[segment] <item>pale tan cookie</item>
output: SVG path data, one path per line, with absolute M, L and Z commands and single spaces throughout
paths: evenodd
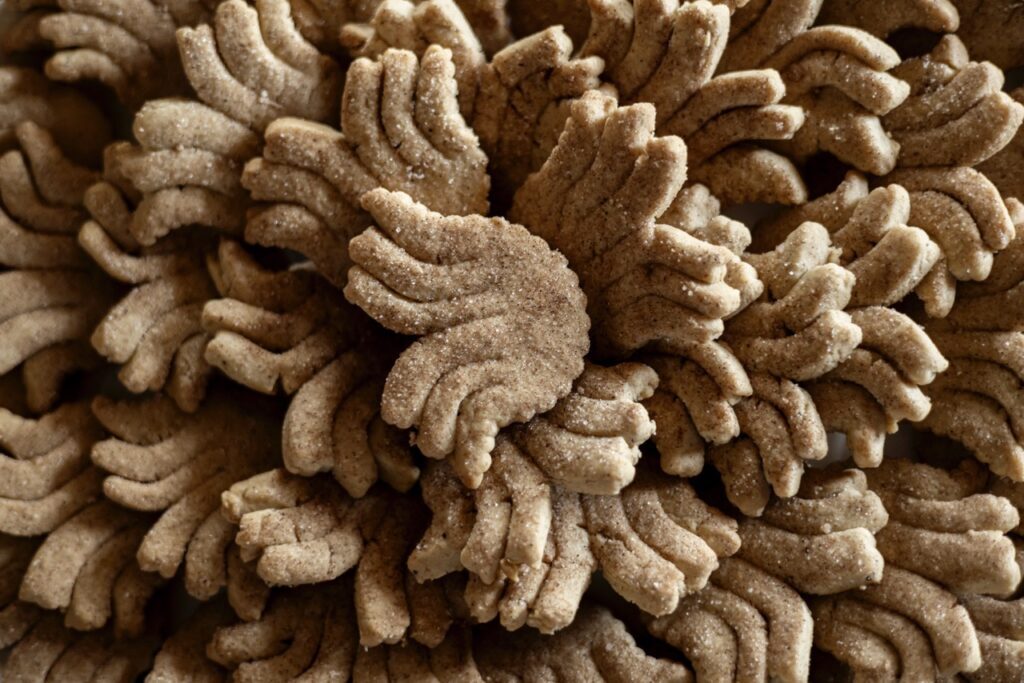
M 926 302 L 926 311 L 933 317 L 943 317 L 950 311 L 955 297 L 957 281 L 978 281 L 987 279 L 991 271 L 994 254 L 1008 246 L 1015 236 L 1014 222 L 1007 205 L 992 182 L 977 170 L 965 167 L 898 170 L 886 178 L 910 191 L 911 205 L 910 223 L 927 231 L 943 251 L 944 258 L 918 290 L 918 295 Z
M 892 460 L 867 473 L 871 487 L 882 499 L 890 515 L 889 523 L 877 533 L 879 551 L 885 556 L 887 568 L 894 565 L 939 583 L 957 593 L 1005 595 L 1014 592 L 1021 580 L 1021 571 L 1017 564 L 1014 543 L 1004 535 L 1020 523 L 1019 513 L 1010 501 L 984 492 L 984 471 L 973 460 L 964 460 L 956 470 L 947 471 L 903 460 Z
M 388 47 L 410 50 L 421 55 L 428 45 L 434 44 L 451 49 L 456 56 L 456 63 L 459 76 L 460 101 L 467 116 L 472 112 L 479 67 L 492 55 L 508 44 L 511 40 L 504 0 L 426 0 L 414 3 L 407 0 L 383 0 L 367 22 L 351 22 L 341 26 L 340 41 L 354 56 L 375 56 Z
M 408 498 L 388 497 L 383 500 L 386 508 L 379 511 L 355 573 L 354 598 L 360 645 L 365 648 L 383 644 L 396 644 L 410 639 L 428 647 L 435 647 L 443 640 L 453 621 L 445 582 L 418 582 L 406 568 L 406 559 L 420 532 L 423 515 L 422 504 Z
M 684 357 L 662 355 L 643 358 L 657 372 L 659 381 L 657 392 L 643 403 L 658 426 L 653 441 L 658 450 L 662 469 L 667 473 L 685 477 L 697 476 L 703 469 L 708 444 L 723 446 L 740 435 L 741 427 L 733 406 L 743 398 L 753 395 L 753 388 L 744 367 L 727 346 L 717 341 L 692 347 Z
M 226 298 L 209 302 L 204 309 L 203 323 L 214 335 L 206 350 L 206 357 L 236 381 L 261 392 L 272 393 L 279 388 L 293 395 L 282 425 L 282 457 L 289 471 L 305 476 L 330 471 L 353 497 L 361 497 L 379 478 L 398 490 L 407 491 L 419 476 L 407 435 L 380 419 L 380 399 L 388 369 L 395 355 L 388 341 L 370 334 L 365 320 L 345 305 L 339 294 L 310 271 L 299 269 L 273 270 L 262 267 L 235 242 L 222 242 L 218 259 L 210 262 L 218 285 Z
M 982 662 L 977 632 L 966 610 L 958 604 L 955 596 L 923 578 L 895 567 L 887 567 L 881 584 L 864 590 L 815 600 L 812 604 L 815 626 L 815 646 L 829 653 L 866 680 L 899 680 L 902 675 L 908 680 L 940 680 L 958 673 L 976 671 Z
M 114 616 L 116 632 L 135 636 L 141 631 L 142 611 L 146 600 L 160 582 L 146 577 L 135 567 L 135 552 L 145 528 L 139 519 L 127 517 L 133 527 L 113 533 L 117 538 L 100 539 L 100 545 L 84 549 L 78 559 L 68 559 L 75 551 L 75 535 L 88 535 L 90 522 L 102 523 L 87 505 L 99 495 L 98 485 L 102 475 L 89 465 L 87 452 L 100 432 L 84 403 L 68 403 L 37 421 L 25 420 L 4 411 L 0 416 L 0 440 L 14 457 L 3 457 L 3 480 L 10 486 L 2 494 L 23 500 L 5 500 L 5 532 L 32 533 L 51 532 L 27 568 L 26 581 L 32 585 L 23 591 L 23 599 L 48 607 L 65 609 L 68 627 L 84 630 L 98 629 Z M 55 578 L 72 583 L 62 588 L 54 588 Z M 16 608 L 7 615 L 16 618 Z M 64 590 L 69 591 L 60 597 L 55 594 Z M 16 582 L 12 596 L 18 594 Z
M 655 425 L 640 401 L 650 398 L 657 385 L 657 376 L 650 368 L 638 363 L 625 363 L 607 368 L 588 363 L 582 375 L 577 379 L 572 392 L 557 403 L 553 410 L 535 418 L 526 425 L 511 432 L 513 441 L 529 456 L 551 482 L 570 491 L 602 495 L 613 495 L 632 481 L 636 464 L 640 458 L 639 446 L 654 435 Z
M 878 547 L 887 560 L 882 583 L 815 605 L 816 643 L 858 671 L 903 672 L 928 681 L 938 674 L 976 671 L 981 664 L 980 635 L 968 612 L 955 595 L 945 589 L 1003 593 L 1014 589 L 1021 578 L 1013 543 L 1002 534 L 1019 523 L 1018 511 L 1004 498 L 985 493 L 985 472 L 972 461 L 963 461 L 957 469 L 946 471 L 905 460 L 887 460 L 879 469 L 867 471 L 873 490 L 878 492 L 891 516 L 889 524 L 878 533 Z M 982 610 L 980 599 L 967 600 L 967 604 Z
M 475 492 L 463 486 L 448 464 L 443 462 L 428 462 L 421 478 L 421 495 L 431 514 L 431 523 L 407 559 L 407 566 L 418 581 L 432 580 L 463 570 L 461 555 L 476 522 Z M 503 543 L 508 533 L 511 520 L 511 507 L 517 503 L 508 491 L 504 501 L 496 508 L 499 512 L 499 527 L 490 535 Z M 542 496 L 541 503 L 548 503 L 547 499 Z
M 512 41 L 513 35 L 510 24 L 514 12 L 507 8 L 507 0 L 456 0 L 459 7 L 488 55 L 492 55 Z M 526 35 L 524 32 L 518 35 Z
M 801 683 L 808 680 L 813 627 L 811 613 L 801 596 L 787 584 L 741 559 L 722 558 L 720 567 L 711 575 L 709 585 L 700 591 L 684 598 L 672 614 L 649 620 L 647 628 L 654 636 L 664 640 L 686 655 L 701 681 L 778 681 L 786 683 Z
M 841 366 L 862 342 L 864 334 L 844 309 L 849 303 L 855 279 L 851 273 L 836 263 L 840 252 L 832 246 L 827 229 L 809 221 L 791 232 L 784 242 L 768 253 L 744 255 L 765 285 L 765 295 L 728 320 L 722 346 L 699 348 L 704 357 L 696 359 L 701 368 L 715 379 L 718 389 L 706 383 L 699 392 L 692 387 L 680 388 L 676 396 L 690 394 L 689 418 L 700 415 L 702 435 L 716 444 L 711 459 L 725 477 L 727 493 L 734 504 L 749 515 L 758 515 L 767 502 L 769 485 L 780 498 L 796 495 L 806 460 L 820 460 L 828 453 L 825 428 L 809 393 L 798 384 L 821 377 Z M 699 413 L 709 409 L 727 417 L 722 421 Z M 737 432 L 745 438 L 729 442 Z
M 456 0 L 426 0 L 417 4 L 406 0 L 385 0 L 378 7 L 369 24 L 351 23 L 341 26 L 340 39 L 354 57 L 378 58 L 389 48 L 411 51 L 421 59 L 429 46 L 434 45 L 449 49 L 452 54 L 460 110 L 465 118 L 470 119 L 474 107 L 480 70 L 486 62 L 484 50 Z
M 1021 325 L 1021 305 L 1024 300 L 1024 207 L 1012 200 L 1008 202 L 1019 234 L 1007 249 L 996 255 L 988 281 L 965 285 L 947 320 L 932 322 L 927 330 L 944 355 L 950 360 L 950 368 L 926 389 L 934 405 L 923 425 L 933 432 L 960 441 L 994 472 L 1017 481 L 1024 481 L 1024 415 L 1021 411 L 1024 374 L 1024 330 Z
M 456 681 L 460 683 L 481 683 L 485 680 L 474 657 L 474 645 L 471 631 L 467 629 L 452 630 L 444 641 L 436 648 L 428 649 L 416 643 L 410 643 L 359 650 L 352 665 L 353 680 L 369 680 L 387 682 L 409 680 L 422 681 L 426 683 L 439 683 L 443 681 Z M 505 638 L 505 634 L 494 633 L 495 637 Z M 505 676 L 505 671 L 495 672 Z
M 935 33 L 946 34 L 955 32 L 962 21 L 955 4 L 949 0 L 895 0 L 883 4 L 869 0 L 830 0 L 823 4 L 818 19 L 820 23 L 853 26 L 867 31 L 873 35 L 884 39 L 901 29 L 912 28 L 921 28 Z
M 111 124 L 98 107 L 75 90 L 54 83 L 32 69 L 7 66 L 0 69 L 0 136 L 0 148 L 7 149 L 16 143 L 15 128 L 20 122 L 31 121 L 53 133 L 59 146 L 75 163 L 97 165 L 103 149 L 111 137 Z
M 557 147 L 540 171 L 532 175 L 517 193 L 511 216 L 564 253 L 581 280 L 595 328 L 595 347 L 600 353 L 621 355 L 648 345 L 673 352 L 714 339 L 722 333 L 722 318 L 734 313 L 743 304 L 744 292 L 736 286 L 730 271 L 742 276 L 746 269 L 729 249 L 706 241 L 701 234 L 659 223 L 657 219 L 668 211 L 686 179 L 686 146 L 678 137 L 654 137 L 655 111 L 649 103 L 617 107 L 614 99 L 599 93 L 589 93 L 571 106 L 571 116 Z
M 785 102 L 802 107 L 806 114 L 806 121 L 790 142 L 778 142 L 777 147 L 796 161 L 802 162 L 820 152 L 830 153 L 841 161 L 860 170 L 878 175 L 888 173 L 896 166 L 901 145 L 885 131 L 880 118 L 902 105 L 910 93 L 910 86 L 890 72 L 901 63 L 898 53 L 882 41 L 859 29 L 840 26 L 820 26 L 797 35 L 764 64 L 778 70 L 785 84 Z
M 748 254 L 744 258 L 754 266 L 765 285 L 765 295 L 730 320 L 724 339 L 749 372 L 763 372 L 800 381 L 816 378 L 838 366 L 862 342 L 862 333 L 843 309 L 849 304 L 855 282 L 854 274 L 837 264 L 838 251 L 832 244 L 827 230 L 819 224 L 808 222 L 801 225 L 772 251 L 761 254 Z
M 152 637 L 117 639 L 107 631 L 84 634 L 67 628 L 61 624 L 59 615 L 49 613 L 13 646 L 0 669 L 3 680 L 12 682 L 65 681 L 85 680 L 100 683 L 128 683 L 135 680 L 149 669 L 158 642 Z
M 36 419 L 26 419 L 6 409 L 0 409 L 0 444 L 4 452 L 0 457 L 0 496 L 0 532 L 17 536 L 36 536 L 52 531 L 101 495 L 102 474 L 90 465 L 88 454 L 92 445 L 102 433 L 84 403 L 68 403 Z
M 23 371 L 33 386 L 33 405 L 42 408 L 56 398 L 62 374 L 50 375 L 53 363 L 62 364 L 67 373 L 94 365 L 78 343 L 88 338 L 89 332 L 104 312 L 106 295 L 102 278 L 87 270 L 28 269 L 0 272 L 0 373 L 6 373 L 24 364 Z M 31 363 L 38 356 L 43 356 Z
M 68 159 L 49 131 L 30 121 L 24 121 L 13 128 L 18 148 L 0 156 L 0 264 L 6 271 L 0 274 L 0 288 L 4 293 L 4 305 L 0 305 L 0 336 L 4 347 L 0 357 L 0 373 L 5 374 L 20 365 L 28 406 L 35 411 L 45 411 L 58 401 L 64 379 L 80 370 L 94 369 L 98 359 L 88 344 L 88 334 L 109 301 L 110 290 L 75 242 L 74 234 L 84 217 L 83 196 L 98 174 Z
M 917 226 L 911 219 L 912 207 L 910 194 L 898 184 L 869 191 L 867 179 L 861 173 L 850 171 L 834 191 L 801 206 L 784 212 L 757 225 L 755 243 L 760 249 L 773 248 L 801 224 L 810 221 L 823 225 L 831 235 L 831 242 L 841 250 L 839 261 L 857 277 L 851 295 L 850 306 L 890 306 L 899 302 L 915 290 L 921 291 L 931 272 L 943 257 L 940 245 L 933 241 L 929 233 Z
M 140 568 L 170 579 L 184 563 L 185 589 L 196 598 L 207 601 L 227 586 L 229 599 L 240 613 L 251 613 L 251 571 L 238 561 L 232 546 L 233 526 L 220 516 L 220 497 L 232 484 L 265 469 L 276 458 L 278 437 L 273 420 L 258 406 L 227 394 L 210 396 L 194 415 L 186 414 L 160 395 L 144 401 L 117 402 L 101 397 L 93 401 L 93 411 L 112 437 L 93 445 L 92 460 L 109 474 L 102 484 L 106 498 L 130 509 L 161 513 L 148 523 L 136 554 Z
M 260 264 L 239 242 L 222 241 L 214 257 L 208 259 L 209 270 L 223 299 L 214 298 L 203 305 L 202 324 L 211 337 L 204 353 L 205 360 L 235 381 L 253 390 L 270 395 L 280 391 L 291 394 L 308 381 L 338 353 L 355 345 L 359 337 L 361 318 L 355 310 L 345 305 L 338 292 L 311 270 L 298 268 L 277 269 Z
M 681 476 L 695 476 L 703 469 L 706 443 L 723 444 L 739 435 L 738 421 L 731 406 L 753 392 L 747 372 L 726 344 L 716 341 L 685 346 L 674 351 L 682 355 L 651 355 L 643 357 L 659 374 L 659 388 L 645 404 L 659 426 L 654 438 L 664 471 Z M 751 244 L 751 234 L 745 225 L 720 214 L 721 205 L 705 186 L 697 184 L 684 188 L 659 220 L 679 228 L 697 238 L 725 248 L 740 257 Z M 730 260 L 726 268 L 725 281 L 740 293 L 740 311 L 762 295 L 764 286 L 751 266 L 738 259 Z
M 1015 232 L 1007 205 L 993 185 L 980 171 L 963 167 L 900 170 L 886 177 L 892 184 L 869 193 L 866 178 L 851 171 L 833 192 L 758 225 L 756 241 L 761 249 L 773 246 L 805 220 L 823 223 L 842 252 L 840 261 L 858 277 L 850 305 L 893 305 L 912 291 L 925 303 L 926 311 L 932 317 L 946 317 L 955 299 L 957 281 L 985 280 L 991 272 L 994 253 L 1007 247 Z
M 947 370 L 949 364 L 923 329 L 908 316 L 883 306 L 871 306 L 851 311 L 851 319 L 862 331 L 863 339 L 860 347 L 844 362 L 821 378 L 822 383 L 850 385 L 868 394 L 885 416 L 888 432 L 895 432 L 900 421 L 921 422 L 931 410 L 931 401 L 921 388 L 933 382 L 937 375 Z M 852 398 L 850 394 L 861 396 L 860 392 L 839 389 L 839 394 L 851 399 L 852 404 L 834 402 L 835 398 L 819 392 L 816 404 L 827 429 L 842 431 L 858 429 L 847 411 L 874 413 L 864 406 L 862 398 Z M 869 465 L 877 463 L 882 453 L 859 447 L 853 450 L 854 456 Z M 874 418 L 868 418 L 868 426 L 874 422 Z
M 1015 137 L 1000 152 L 978 166 L 978 170 L 982 171 L 989 180 L 997 187 L 1004 197 L 1024 198 L 1024 179 L 1019 171 L 1020 166 L 1024 161 L 1024 126 L 1018 130 Z M 1018 103 L 1024 104 L 1024 87 L 1013 90 L 1010 94 Z
M 688 146 L 691 177 L 710 186 L 717 196 L 729 204 L 757 201 L 791 204 L 806 200 L 806 191 L 798 172 L 789 160 L 758 145 L 758 141 L 790 139 L 805 121 L 801 107 L 778 104 L 785 94 L 785 87 L 777 72 L 767 69 L 713 77 L 728 41 L 729 8 L 702 0 L 688 3 L 640 1 L 634 5 L 623 0 L 596 3 L 588 41 L 581 47 L 581 55 L 602 57 L 606 66 L 606 77 L 616 88 L 623 103 L 649 102 L 656 107 L 658 133 L 682 137 Z
M 280 595 L 268 616 L 260 622 L 220 628 L 208 647 L 209 656 L 234 671 L 234 681 L 318 680 L 327 674 L 342 680 L 395 682 L 416 680 L 425 683 L 458 682 L 560 680 L 569 683 L 597 682 L 620 683 L 637 680 L 662 680 L 674 683 L 691 683 L 692 677 L 683 665 L 649 656 L 636 643 L 623 624 L 604 609 L 588 605 L 571 627 L 550 638 L 526 630 L 512 635 L 495 627 L 453 629 L 439 645 L 430 650 L 414 642 L 370 648 L 359 647 L 354 612 L 347 586 L 343 583 L 328 586 L 326 600 L 305 588 Z M 283 650 L 277 643 L 289 642 Z
M 27 0 L 23 2 L 12 3 L 13 9 L 5 9 L 5 23 L 3 35 L 0 39 L 0 51 L 6 56 L 14 55 L 22 52 L 43 51 L 49 47 L 48 42 L 39 34 L 39 24 L 42 19 L 55 11 L 54 3 L 50 0 L 44 0 L 40 2 L 31 2 Z
M 527 176 L 542 166 L 558 141 L 573 102 L 589 91 L 600 88 L 600 75 L 605 65 L 599 57 L 572 58 L 573 43 L 561 26 L 552 26 L 515 42 L 498 52 L 481 71 L 472 125 L 489 160 L 496 202 L 506 206 Z
M 250 213 L 244 230 L 248 242 L 297 250 L 308 257 L 330 282 L 342 287 L 351 264 L 346 243 L 373 222 L 359 207 L 362 194 L 379 187 L 405 192 L 434 211 L 456 215 L 487 214 L 489 182 L 486 159 L 474 134 L 458 112 L 454 65 L 450 51 L 431 45 L 419 60 L 411 51 L 387 50 L 375 61 L 359 58 L 349 69 L 343 96 L 340 131 L 313 121 L 283 118 L 267 127 L 264 154 L 246 164 L 241 182 L 260 203 Z
M 216 663 L 207 657 L 205 649 L 217 629 L 228 625 L 232 620 L 233 614 L 223 603 L 213 602 L 202 606 L 172 634 L 164 640 L 153 661 L 152 668 L 145 679 L 145 683 L 177 683 L 181 681 L 188 681 L 192 683 L 221 683 L 226 680 L 227 672 Z
M 380 415 L 380 400 L 391 354 L 378 348 L 368 347 L 342 351 L 296 392 L 290 404 L 283 424 L 282 445 L 284 464 L 292 472 L 306 476 L 329 470 L 351 496 L 361 497 L 378 478 L 400 492 L 408 491 L 419 478 L 420 469 L 417 465 L 406 433 L 384 422 Z
M 563 257 L 524 229 L 497 218 L 445 216 L 432 212 L 405 195 L 379 189 L 364 195 L 363 203 L 379 224 L 351 241 L 349 249 L 357 266 L 351 270 L 345 296 L 390 330 L 422 337 L 400 356 L 385 382 L 381 414 L 387 422 L 401 428 L 417 427 L 415 442 L 428 457 L 441 458 L 453 453 L 454 468 L 466 485 L 476 487 L 487 468 L 498 429 L 548 410 L 571 389 L 571 383 L 583 370 L 583 357 L 589 346 L 585 299 Z
M 618 593 L 650 614 L 660 616 L 673 612 L 683 597 L 704 587 L 720 558 L 734 554 L 741 547 L 735 521 L 703 502 L 688 482 L 641 469 L 636 480 L 618 496 L 582 496 L 582 503 L 593 552 L 605 578 Z
M 543 554 L 537 566 L 517 565 L 508 561 L 510 556 L 501 559 L 501 572 L 492 580 L 485 579 L 481 573 L 471 573 L 464 595 L 471 618 L 483 624 L 497 618 L 505 629 L 513 631 L 527 625 L 547 635 L 571 626 L 577 616 L 577 611 L 596 568 L 596 560 L 590 550 L 583 512 L 578 495 L 553 487 L 550 502 L 551 524 L 543 546 Z M 482 514 L 477 515 L 478 524 L 470 535 L 463 553 L 463 562 L 470 570 L 479 569 L 478 540 L 489 535 L 492 542 L 493 534 L 486 533 L 489 520 Z M 510 545 L 521 540 L 522 529 L 515 526 L 524 522 L 521 507 L 512 510 L 507 539 Z
M 771 501 L 759 519 L 745 518 L 739 524 L 740 548 L 737 556 L 778 577 L 802 593 L 817 594 L 833 594 L 879 582 L 883 571 L 883 558 L 876 548 L 874 534 L 886 524 L 888 517 L 879 496 L 868 489 L 868 482 L 860 470 L 814 470 L 807 471 L 796 497 Z
M 976 628 L 982 655 L 982 666 L 971 675 L 971 680 L 989 683 L 1004 680 L 1014 680 L 1024 674 L 1024 602 L 1017 591 L 1012 596 L 961 595 L 960 599 L 967 609 Z M 990 478 L 988 492 L 1007 500 L 1020 512 L 1024 505 L 1024 485 L 1002 478 Z M 1020 536 L 1023 527 L 1019 526 L 1013 531 L 1017 565 L 1024 565 L 1024 548 Z
M 861 467 L 875 467 L 881 462 L 886 433 L 894 433 L 903 419 L 918 422 L 926 418 L 931 409 L 931 400 L 922 388 L 932 383 L 938 374 L 948 370 L 949 364 L 931 339 L 920 326 L 904 314 L 883 306 L 871 306 L 851 311 L 851 318 L 863 333 L 862 343 L 843 364 L 807 386 L 826 430 L 844 433 L 854 461 Z M 867 275 L 877 275 L 882 285 L 891 276 L 899 276 L 891 269 L 878 268 Z M 872 255 L 849 266 L 852 271 Z M 871 280 L 857 278 L 867 288 Z M 888 246 L 898 252 L 891 239 Z
M 263 618 L 254 622 L 222 626 L 216 630 L 206 649 L 210 659 L 233 672 L 232 681 L 251 683 L 298 680 L 351 680 L 352 663 L 360 649 L 352 604 L 350 583 L 341 583 L 277 592 Z
M 277 468 L 236 484 L 222 496 L 222 514 L 239 528 L 235 538 L 244 560 L 256 560 L 257 574 L 270 585 L 293 586 L 331 581 L 355 567 L 355 597 L 361 643 L 366 646 L 396 642 L 409 634 L 436 644 L 443 636 L 450 619 L 445 616 L 442 623 L 428 626 L 426 621 L 439 615 L 437 605 L 445 606 L 443 586 L 435 583 L 420 585 L 405 570 L 405 560 L 420 532 L 421 506 L 414 498 L 398 496 L 384 490 L 375 490 L 355 501 L 348 497 L 336 482 L 326 477 L 311 478 L 297 477 Z
M 894 75 L 911 85 L 910 97 L 883 118 L 883 125 L 900 146 L 899 166 L 974 166 L 995 155 L 1011 141 L 1024 120 L 1024 106 L 1003 91 L 1004 73 L 992 63 L 971 61 L 966 48 L 958 37 L 947 34 L 928 55 L 905 60 L 893 71 Z
M 186 76 L 198 98 L 150 100 L 134 119 L 133 131 L 139 144 L 126 164 L 125 174 L 144 196 L 132 218 L 132 235 L 146 247 L 171 231 L 195 223 L 231 234 L 240 234 L 244 228 L 247 197 L 239 182 L 243 163 L 258 153 L 261 133 L 272 120 L 285 116 L 300 116 L 319 122 L 333 117 L 337 111 L 340 76 L 338 65 L 311 45 L 295 27 L 287 0 L 258 0 L 254 8 L 239 0 L 228 0 L 219 5 L 211 23 L 178 30 L 176 36 Z
M 3 201 L 3 210 L 0 214 L 0 263 L 9 268 L 34 269 L 81 269 L 88 261 L 74 243 L 74 233 L 84 218 L 83 198 L 90 186 L 99 179 L 94 170 L 76 163 L 67 157 L 51 132 L 30 120 L 15 125 L 12 132 L 18 148 L 0 156 L 0 197 Z
M 65 625 L 76 630 L 97 630 L 113 619 L 116 632 L 132 636 L 142 626 L 144 605 L 161 582 L 155 577 L 142 577 L 136 568 L 135 553 L 150 521 L 144 515 L 124 510 L 108 501 L 100 501 L 86 508 L 51 531 L 34 555 L 25 573 L 19 591 L 19 598 L 46 609 L 62 611 Z
M 886 307 L 899 302 L 914 289 L 919 289 L 940 262 L 941 251 L 924 230 L 908 227 L 912 212 L 910 194 L 897 184 L 868 193 L 864 177 L 851 172 L 836 191 L 783 215 L 764 227 L 766 233 L 782 234 L 788 227 L 805 220 L 820 220 L 832 234 L 831 242 L 842 250 L 838 261 L 856 276 L 849 303 L 852 322 L 861 329 L 862 343 L 846 360 L 808 387 L 827 430 L 846 433 L 855 462 L 863 466 L 876 466 L 880 461 L 886 432 L 893 432 L 901 420 L 921 421 L 929 413 L 931 403 L 920 387 L 929 384 L 949 365 L 924 331 L 906 315 Z
M 423 496 L 433 515 L 431 524 L 410 555 L 406 565 L 421 583 L 467 568 L 471 574 L 464 594 L 469 612 L 477 621 L 484 622 L 500 617 L 502 625 L 511 631 L 527 624 L 548 634 L 570 625 L 595 567 L 578 495 L 549 485 L 524 452 L 509 437 L 501 436 L 494 452 L 494 465 L 479 488 L 472 492 L 463 487 L 446 463 L 430 463 L 423 480 Z
M 109 277 L 133 287 L 131 291 L 109 309 L 92 332 L 91 345 L 108 360 L 121 366 L 118 376 L 123 386 L 134 393 L 163 390 L 185 411 L 195 411 L 203 400 L 211 368 L 202 356 L 209 337 L 201 327 L 201 311 L 205 301 L 215 296 L 216 290 L 206 270 L 205 256 L 214 246 L 208 236 L 187 231 L 167 237 L 148 247 L 141 246 L 132 234 L 132 216 L 140 195 L 123 177 L 125 157 L 132 153 L 127 143 L 115 143 L 106 150 L 104 180 L 90 187 L 83 200 L 92 218 L 82 224 L 78 234 L 78 244 Z

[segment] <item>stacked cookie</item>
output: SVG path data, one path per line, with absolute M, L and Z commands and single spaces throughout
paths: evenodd
M 1024 539 L 1024 116 L 1024 11 L 1013 2 L 806 0 L 382 0 L 54 0 L 10 7 L 1 42 L 10 65 L 0 68 L 0 635 L 2 681 L 598 681 L 1024 680 Z

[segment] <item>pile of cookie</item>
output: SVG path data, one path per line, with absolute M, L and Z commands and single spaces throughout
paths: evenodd
M 17 0 L 4 8 L 0 106 L 0 681 L 216 681 L 1024 681 L 1024 126 L 1024 7 L 1007 0 Z

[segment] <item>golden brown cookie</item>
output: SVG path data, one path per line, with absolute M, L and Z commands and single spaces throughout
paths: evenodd
M 104 180 L 88 188 L 84 202 L 92 219 L 82 223 L 78 236 L 79 245 L 109 277 L 132 287 L 131 291 L 111 307 L 92 332 L 91 345 L 109 361 L 121 365 L 117 378 L 132 393 L 163 390 L 185 411 L 195 411 L 203 400 L 211 368 L 202 356 L 209 337 L 201 326 L 202 305 L 217 293 L 206 269 L 205 255 L 214 247 L 210 237 L 188 231 L 167 237 L 150 246 L 142 246 L 133 234 L 132 217 L 141 196 L 123 176 L 126 160 L 132 153 L 127 143 L 115 143 L 106 150 Z

